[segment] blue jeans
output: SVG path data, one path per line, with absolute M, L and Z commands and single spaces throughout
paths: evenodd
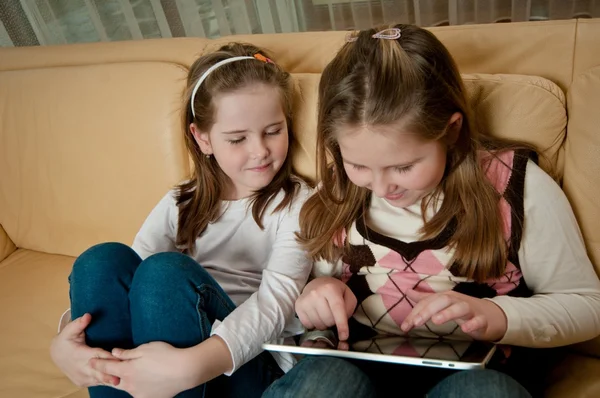
M 294 398 L 298 397 L 325 398 L 354 398 L 393 397 L 462 398 L 531 398 L 527 390 L 508 375 L 494 370 L 481 370 L 436 372 L 441 369 L 413 367 L 363 361 L 350 361 L 339 358 L 320 356 L 306 356 L 287 374 L 273 383 L 263 394 L 263 398 Z
M 86 330 L 86 341 L 89 346 L 102 348 L 109 351 L 116 347 L 128 349 L 153 341 L 164 341 L 178 348 L 195 346 L 209 337 L 214 319 L 222 320 L 235 309 L 235 305 L 209 273 L 190 257 L 179 253 L 158 253 L 143 260 L 129 247 L 119 243 L 106 243 L 92 247 L 79 256 L 75 262 L 69 279 L 72 314 L 73 319 L 90 312 L 93 321 Z M 221 376 L 205 384 L 178 394 L 177 397 L 259 397 L 272 382 L 283 374 L 272 357 L 264 352 L 240 368 L 231 376 Z M 106 386 L 89 387 L 90 398 L 129 397 L 128 393 Z
M 373 398 L 377 396 L 375 387 L 368 376 L 356 366 L 350 362 L 340 358 L 321 356 L 305 356 L 287 373 L 272 384 L 261 397 L 269 398 Z

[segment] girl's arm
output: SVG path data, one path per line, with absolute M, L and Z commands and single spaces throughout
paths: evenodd
M 534 294 L 531 298 L 519 298 L 504 296 L 497 296 L 491 300 L 503 309 L 507 319 L 507 330 L 503 339 L 498 343 L 532 347 L 553 347 L 567 345 L 591 339 L 600 335 L 600 282 L 586 251 L 581 233 L 571 207 L 565 195 L 558 185 L 541 169 L 534 163 L 530 161 L 527 167 L 525 182 L 525 218 L 519 258 L 524 279 Z
M 228 316 L 223 321 L 220 325 L 213 329 L 213 335 L 218 335 L 226 344 L 229 349 L 233 364 L 232 369 L 225 374 L 230 374 L 261 352 L 263 343 L 275 339 L 281 335 L 286 325 L 294 316 L 294 304 L 306 282 L 311 269 L 312 264 L 307 255 L 296 240 L 295 234 L 299 229 L 298 218 L 301 206 L 310 193 L 308 188 L 303 188 L 294 200 L 291 208 L 287 208 L 271 216 L 279 218 L 279 225 L 277 235 L 267 267 L 263 272 L 262 280 L 258 290 Z

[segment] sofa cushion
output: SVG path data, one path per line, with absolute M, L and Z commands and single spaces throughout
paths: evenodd
M 559 177 L 562 169 L 562 144 L 564 140 L 567 120 L 565 96 L 558 86 L 546 79 L 535 76 L 471 74 L 463 77 L 470 103 L 477 116 L 477 121 L 481 128 L 493 135 L 505 138 L 521 140 L 532 144 L 543 151 L 548 161 L 541 161 L 542 167 L 549 171 L 550 164 Z M 294 129 L 297 140 L 297 146 L 294 151 L 294 164 L 299 173 L 314 180 L 316 169 L 315 158 L 318 85 L 321 74 L 294 74 L 296 89 L 294 109 Z
M 9 255 L 16 250 L 16 248 L 14 244 L 10 239 L 0 224 L 0 262 L 6 258 Z
M 56 334 L 59 316 L 69 306 L 68 289 L 68 277 L 74 258 L 19 249 L 0 263 L 0 349 L 0 396 L 18 398 L 57 397 L 87 397 L 85 390 L 75 394 L 79 389 L 70 382 L 52 363 L 49 353 L 49 348 L 52 337 Z
M 540 160 L 541 166 L 547 171 L 551 170 L 559 177 L 562 170 L 562 145 L 565 138 L 567 119 L 565 96 L 561 89 L 551 81 L 537 76 L 472 74 L 463 76 L 470 103 L 479 129 L 495 136 L 503 138 L 523 141 L 533 145 L 545 155 Z
M 17 247 L 58 254 L 76 255 L 99 241 L 114 240 L 130 243 L 147 214 L 172 185 L 184 177 L 189 166 L 180 129 L 180 112 L 181 94 L 185 84 L 186 70 L 180 66 L 164 62 L 125 62 L 103 64 L 4 71 L 0 72 L 0 188 L 0 223 Z
M 303 74 L 293 74 L 295 86 L 293 101 L 293 130 L 295 138 L 295 147 L 293 150 L 293 162 L 294 168 L 298 174 L 315 181 L 316 175 L 316 139 L 318 86 L 321 74 L 315 73 L 311 74 L 307 73 Z

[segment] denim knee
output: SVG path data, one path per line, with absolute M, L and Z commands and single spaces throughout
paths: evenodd
M 145 259 L 139 266 L 136 272 L 133 280 L 130 294 L 134 295 L 138 294 L 147 296 L 152 295 L 169 295 L 169 290 L 179 290 L 189 286 L 193 288 L 208 281 L 213 281 L 212 276 L 194 260 L 190 257 L 184 254 L 175 252 L 165 252 L 155 254 Z
M 376 391 L 368 376 L 357 367 L 344 359 L 324 356 L 306 356 L 285 375 L 276 381 L 268 388 L 263 397 L 284 398 L 301 397 L 328 398 L 343 397 L 371 398 L 376 396 Z
M 470 370 L 458 372 L 446 378 L 436 385 L 427 395 L 428 398 L 477 398 L 481 397 L 492 398 L 530 398 L 531 396 L 527 390 L 515 380 L 506 374 L 490 369 L 482 370 Z
M 117 276 L 123 273 L 133 274 L 141 260 L 137 253 L 131 248 L 125 244 L 114 242 L 97 244 L 88 249 L 79 256 L 74 263 L 69 279 L 71 284 L 83 284 L 90 288 L 94 286 L 101 288 L 103 284 L 110 280 L 115 280 Z
M 213 278 L 197 262 L 190 257 L 184 254 L 176 252 L 163 252 L 152 255 L 144 260 L 140 265 L 136 273 L 134 280 L 134 285 L 140 284 L 147 288 L 157 284 L 162 286 L 166 285 L 177 284 L 190 279 L 190 275 L 205 274 L 205 278 Z

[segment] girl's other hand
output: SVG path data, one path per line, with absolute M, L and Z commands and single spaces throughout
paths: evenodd
M 90 361 L 90 366 L 97 371 L 115 376 L 121 381 L 113 387 L 128 392 L 132 397 L 149 398 L 161 398 L 172 397 L 186 389 L 194 387 L 193 380 L 193 366 L 186 366 L 189 364 L 183 359 L 186 350 L 176 348 L 164 342 L 151 342 L 130 350 L 113 349 L 113 355 L 120 360 L 94 359 Z
M 119 378 L 98 371 L 92 368 L 89 363 L 91 358 L 115 359 L 111 353 L 100 348 L 93 348 L 86 345 L 85 340 L 85 330 L 91 321 L 91 314 L 84 314 L 83 316 L 67 324 L 53 340 L 51 344 L 50 352 L 53 361 L 62 372 L 76 385 L 80 387 L 87 387 L 99 385 L 115 385 L 119 383 Z
M 417 303 L 401 325 L 401 329 L 405 332 L 409 332 L 412 328 L 421 326 L 430 321 L 438 325 L 454 320 L 461 328 L 463 332 L 478 340 L 495 341 L 502 339 L 507 329 L 507 319 L 502 309 L 490 300 L 480 299 L 452 291 L 440 293 L 418 292 L 410 289 L 407 293 L 408 298 Z

